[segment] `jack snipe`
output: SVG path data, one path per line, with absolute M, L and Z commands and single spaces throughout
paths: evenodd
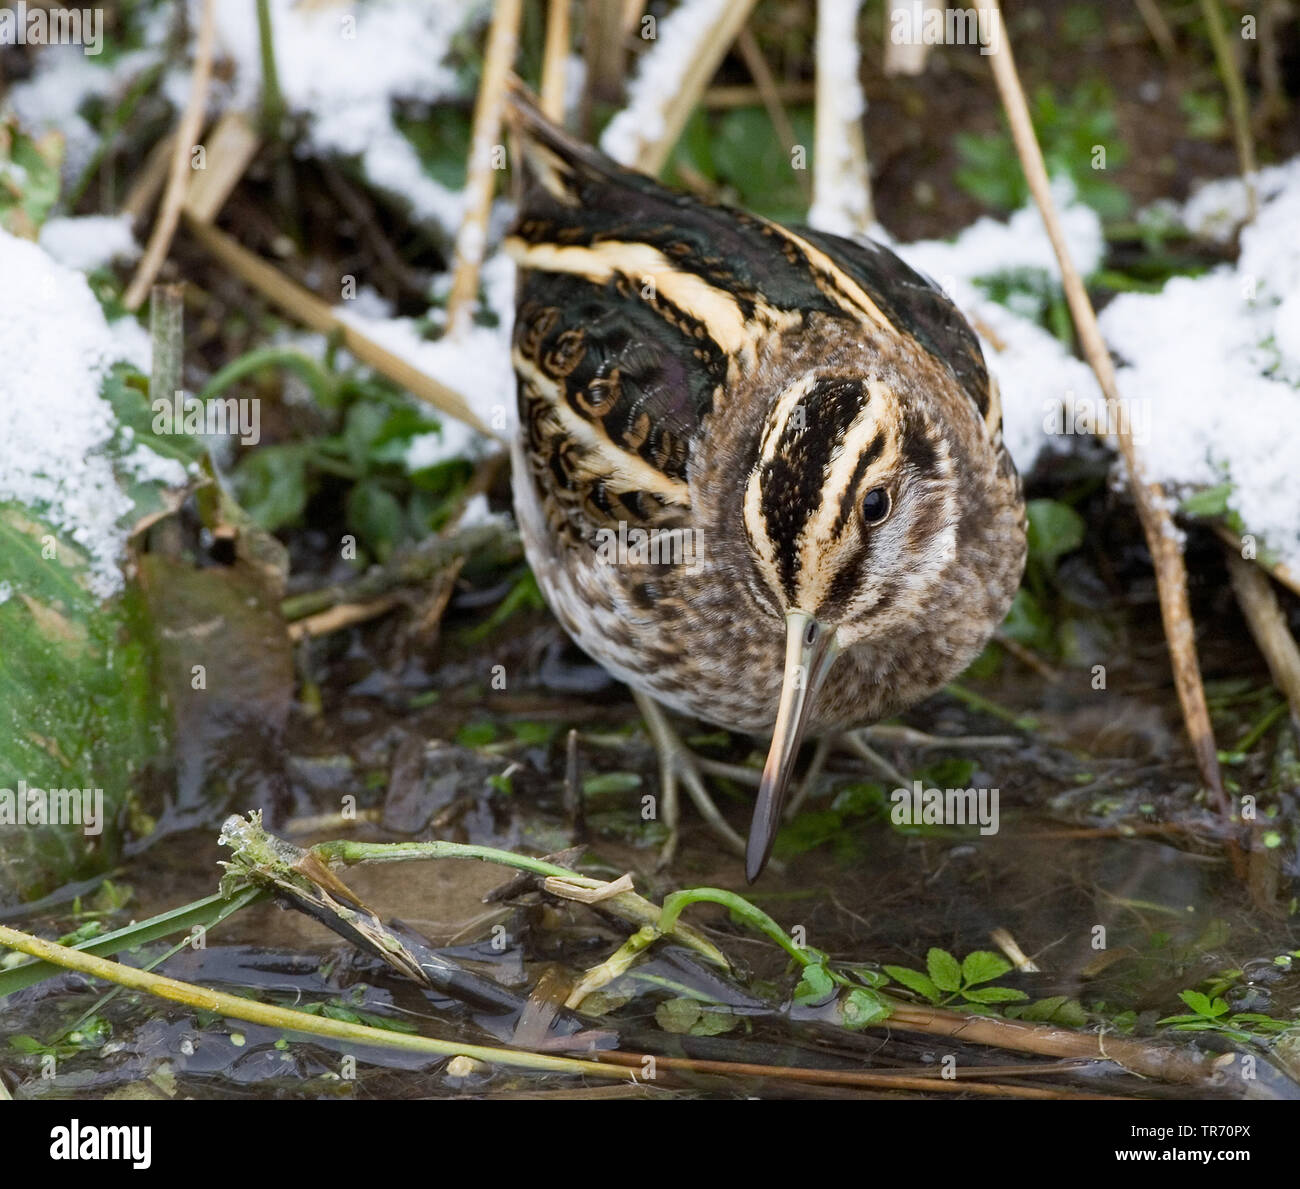
M 746 851 L 751 882 L 765 865 L 803 735 L 847 731 L 898 712 L 938 689 L 971 662 L 1006 613 L 1022 573 L 1027 542 L 1021 484 L 1002 441 L 1000 404 L 975 335 L 945 294 L 883 247 L 776 223 L 671 191 L 614 163 L 553 126 L 516 87 L 510 102 L 521 206 L 506 247 L 520 267 L 513 354 L 521 427 L 513 454 L 516 510 L 528 557 L 550 605 L 569 634 L 616 677 L 660 704 L 736 731 L 772 736 Z M 642 697 L 669 778 L 680 755 L 662 712 Z M 675 793 L 664 814 L 675 833 Z

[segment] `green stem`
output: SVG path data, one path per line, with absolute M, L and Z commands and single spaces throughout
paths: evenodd
M 548 1072 L 581 1075 L 624 1080 L 633 1077 L 634 1070 L 594 1062 L 439 1040 L 346 1022 L 262 1003 L 176 980 L 85 953 L 0 925 L 0 945 L 25 952 L 51 963 L 199 1010 L 303 1035 L 328 1037 L 370 1047 L 393 1048 L 434 1056 L 466 1056 L 480 1061 Z
M 1286 713 L 1289 705 L 1283 701 L 1269 709 L 1253 727 L 1241 738 L 1236 746 L 1236 750 L 1243 753 L 1248 753 L 1254 746 Z
M 68 212 L 72 212 L 112 147 L 118 135 L 130 119 L 143 96 L 151 89 L 162 73 L 167 61 L 162 59 L 140 73 L 133 81 L 123 98 L 106 121 L 92 156 L 63 199 L 63 206 Z
M 297 348 L 281 346 L 270 346 L 249 352 L 220 369 L 208 382 L 197 396 L 200 401 L 211 399 L 244 377 L 265 367 L 279 365 L 287 367 L 299 374 L 312 390 L 318 401 L 327 408 L 334 403 L 334 384 L 316 361 Z
M 1251 132 L 1245 91 L 1240 70 L 1222 23 L 1222 15 L 1217 0 L 1201 0 L 1201 7 L 1220 74 L 1227 93 L 1239 164 L 1247 190 L 1249 219 L 1253 221 L 1257 212 L 1257 199 L 1254 177 L 1256 170 L 1254 143 Z
M 271 140 L 278 141 L 282 136 L 285 106 L 278 78 L 269 0 L 256 0 L 263 88 L 262 93 L 262 125 L 264 134 Z
M 310 852 L 326 864 L 449 859 L 471 859 L 494 863 L 544 876 L 557 877 L 580 887 L 599 888 L 607 881 L 580 876 L 571 870 L 545 861 L 486 846 L 439 841 L 412 843 L 368 843 L 346 840 L 316 844 Z M 674 938 L 724 970 L 730 970 L 730 964 L 722 952 L 698 932 L 683 924 L 666 928 L 661 924 L 662 910 L 652 902 L 634 892 L 622 892 L 603 901 L 601 906 L 640 925 L 652 925 L 664 932 L 671 932 Z
M 339 840 L 315 845 L 311 850 L 321 861 L 351 865 L 364 862 L 383 862 L 448 859 L 471 859 L 495 863 L 546 876 L 555 876 L 586 887 L 600 887 L 604 881 L 578 875 L 570 869 L 542 860 L 487 846 L 440 841 L 404 843 L 369 843 L 346 840 Z
M 108 934 L 88 940 L 74 947 L 76 952 L 99 956 L 111 955 L 182 931 L 187 932 L 198 926 L 210 928 L 240 910 L 264 898 L 268 894 L 259 888 L 247 887 L 237 891 L 228 898 L 218 894 L 207 897 Z M 37 961 L 0 971 L 0 998 L 56 975 L 65 967 L 61 962 Z
M 679 891 L 666 896 L 658 924 L 660 932 L 669 933 L 676 927 L 677 920 L 686 907 L 696 903 L 709 902 L 721 904 L 779 945 L 802 966 L 821 964 L 821 956 L 814 951 L 802 949 L 796 945 L 786 932 L 766 913 L 736 893 L 722 889 L 705 887 Z
M 1039 722 L 1031 716 L 1018 715 L 986 697 L 957 683 L 950 683 L 944 688 L 946 692 L 972 708 L 1007 722 L 1026 732 L 1036 731 Z

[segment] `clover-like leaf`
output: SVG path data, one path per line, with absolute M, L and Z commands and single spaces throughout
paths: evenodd
M 938 1004 L 943 997 L 943 993 L 925 973 L 908 968 L 888 965 L 883 968 L 887 974 L 898 983 L 919 994 L 933 1004 Z
M 1208 1019 L 1214 1019 L 1227 1013 L 1230 1005 L 1223 999 L 1217 997 L 1212 1000 L 1203 993 L 1188 990 L 1180 993 L 1179 998 L 1198 1015 Z
M 933 946 L 928 952 L 926 960 L 929 976 L 936 986 L 944 991 L 954 992 L 960 989 L 962 982 L 962 967 L 950 953 Z
M 961 974 L 965 986 L 971 986 L 997 979 L 1011 970 L 1011 963 L 1000 955 L 987 951 L 976 951 L 966 956 L 962 963 Z

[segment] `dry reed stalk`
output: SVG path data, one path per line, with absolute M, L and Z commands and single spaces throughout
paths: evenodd
M 997 50 L 988 56 L 1029 187 L 1039 208 L 1062 272 L 1064 290 L 1085 356 L 1096 375 L 1114 424 L 1133 496 L 1153 560 L 1164 627 L 1179 701 L 1201 777 L 1212 793 L 1225 823 L 1230 817 L 1230 807 L 1224 789 L 1198 661 L 1187 591 L 1187 578 L 1179 535 L 1168 510 L 1166 497 L 1158 484 L 1149 483 L 1119 396 L 1115 370 L 1082 279 L 1071 258 L 1008 39 L 999 3 L 991 0 Z
M 487 230 L 496 176 L 493 159 L 500 140 L 507 79 L 515 60 L 522 10 L 522 0 L 497 0 L 489 33 L 482 77 L 476 102 L 465 192 L 466 205 L 462 223 L 456 238 L 452 285 L 448 299 L 446 334 L 457 335 L 471 324 L 473 311 L 478 299 L 479 275 L 486 248 Z
M 215 38 L 215 0 L 203 0 L 189 98 L 176 132 L 166 190 L 143 257 L 123 297 L 123 303 L 128 310 L 137 310 L 148 295 L 154 280 L 165 259 L 178 224 L 191 172 L 190 158 L 204 119 L 207 92 L 210 79 Z

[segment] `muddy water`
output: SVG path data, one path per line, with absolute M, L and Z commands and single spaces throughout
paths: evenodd
M 746 894 L 781 924 L 839 962 L 924 969 L 931 946 L 961 956 L 996 948 L 999 929 L 1039 968 L 998 979 L 1035 1002 L 1058 996 L 1081 1005 L 1087 1023 L 1145 1036 L 1170 1033 L 1158 1020 L 1188 1012 L 1180 993 L 1202 987 L 1225 999 L 1227 1011 L 1289 1021 L 1300 1012 L 1300 938 L 1289 910 L 1295 873 L 1293 789 L 1279 786 L 1273 740 L 1224 769 L 1233 785 L 1276 807 L 1277 846 L 1235 863 L 1184 749 L 1160 649 L 1149 644 L 1109 672 L 1106 692 L 1093 689 L 1086 667 L 1037 673 L 1006 657 L 998 672 L 962 683 L 985 701 L 944 693 L 906 715 L 905 724 L 942 736 L 1010 736 L 1011 746 L 935 748 L 881 744 L 884 755 L 906 775 L 998 792 L 998 830 L 901 824 L 890 819 L 889 784 L 852 757 L 833 757 L 814 797 L 777 846 L 783 863 Z M 336 641 L 319 651 L 313 675 L 326 693 L 319 714 L 296 710 L 280 751 L 285 797 L 268 806 L 268 823 L 299 846 L 335 837 L 390 841 L 437 837 L 546 854 L 586 840 L 585 871 L 611 877 L 628 870 L 651 899 L 688 886 L 745 889 L 741 860 L 725 854 L 686 804 L 681 852 L 670 870 L 654 869 L 663 827 L 641 819 L 641 796 L 657 792 L 656 765 L 629 698 L 566 645 L 540 614 L 495 648 L 522 677 L 509 693 L 486 694 L 482 650 L 446 648 L 437 667 L 408 662 L 394 671 L 384 646 Z M 452 1077 L 446 1061 L 372 1049 L 351 1063 L 343 1049 L 119 994 L 57 1050 L 57 1078 L 41 1079 L 40 1052 L 0 1049 L 0 1072 L 17 1095 L 332 1097 L 629 1093 L 497 1068 Z M 933 1062 L 942 1047 L 922 1036 L 829 1030 L 788 1002 L 795 980 L 783 953 L 707 904 L 688 911 L 737 964 L 736 977 L 722 981 L 674 948 L 656 952 L 607 990 L 610 1015 L 584 1021 L 627 1047 L 765 1063 L 887 1069 Z M 487 1044 L 511 1041 L 520 1013 L 487 1012 L 413 986 L 303 914 L 263 902 L 214 928 L 203 951 L 182 951 L 158 967 L 163 973 L 284 1004 L 323 1003 L 346 1018 L 395 1021 L 429 1035 Z M 511 903 L 483 903 L 509 873 L 481 862 L 449 861 L 351 868 L 343 878 L 382 918 L 400 921 L 448 958 L 526 999 L 543 975 L 562 985 L 615 950 L 629 930 L 582 907 L 527 897 Z M 215 824 L 236 799 L 202 828 L 160 835 L 112 878 L 133 899 L 104 919 L 113 928 L 211 893 L 219 874 Z M 1204 649 L 1224 750 L 1269 706 L 1264 671 L 1228 636 Z M 48 1044 L 97 1004 L 101 992 L 70 975 L 17 994 L 4 1005 L 4 1033 Z M 665 1036 L 662 1004 L 685 997 L 718 1005 L 735 1017 L 719 1036 Z M 1059 1073 L 1052 1085 L 1148 1097 L 1176 1092 L 1101 1065 Z M 1292 1095 L 1298 1050 L 1290 1039 L 1257 1045 L 1270 1095 Z M 685 1076 L 646 1095 L 806 1091 Z M 583 820 L 564 806 L 565 734 L 576 727 Z M 754 744 L 701 731 L 700 749 L 735 764 L 754 760 Z M 716 799 L 737 829 L 746 828 L 751 790 L 719 780 Z M 66 903 L 24 918 L 23 927 L 57 934 L 79 923 Z M 1014 1065 L 1026 1058 L 960 1045 L 961 1061 Z M 1180 1042 L 1229 1051 L 1239 1040 L 1216 1032 L 1181 1033 Z M 157 944 L 130 958 L 136 963 L 165 952 Z

